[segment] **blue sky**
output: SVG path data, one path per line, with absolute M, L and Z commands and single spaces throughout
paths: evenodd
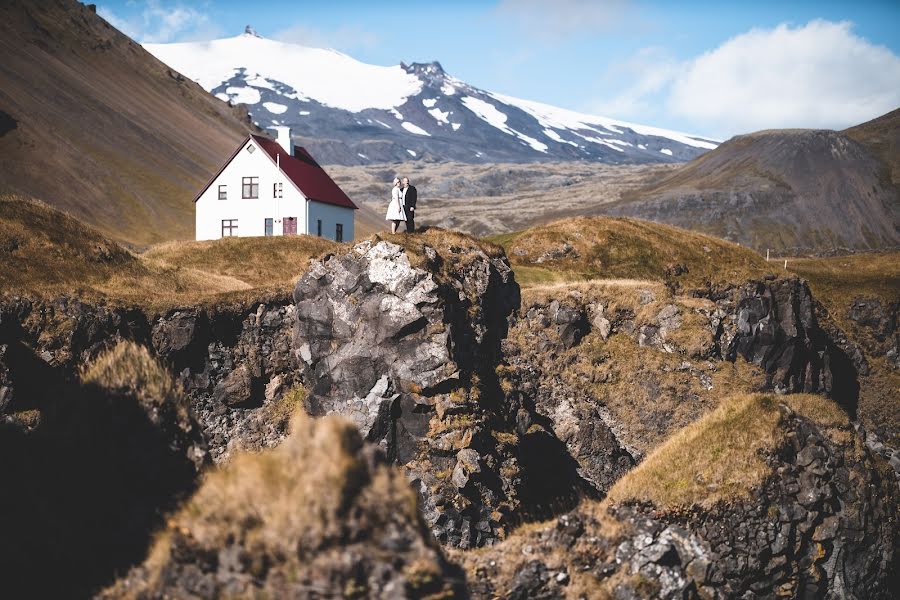
M 248 23 L 262 36 L 314 46 L 334 47 L 362 61 L 377 64 L 439 60 L 449 73 L 477 87 L 576 110 L 722 138 L 752 130 L 779 127 L 818 127 L 841 128 L 872 118 L 900 106 L 900 2 L 778 2 L 759 0 L 752 2 L 659 2 L 620 0 L 514 0 L 435 2 L 391 1 L 359 1 L 98 0 L 99 13 L 140 42 L 194 41 L 238 35 Z

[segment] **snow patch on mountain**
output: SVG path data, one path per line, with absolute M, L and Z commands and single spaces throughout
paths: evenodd
M 448 111 L 442 111 L 438 108 L 433 108 L 428 111 L 434 118 L 440 124 L 445 124 L 450 123 L 448 119 L 450 112 Z
M 473 112 L 480 118 L 496 128 L 506 133 L 520 138 L 534 149 L 540 152 L 547 152 L 548 146 L 531 137 L 526 135 L 507 126 L 506 123 L 508 117 L 495 106 L 483 100 L 469 96 L 467 96 L 462 99 L 464 106 Z
M 230 101 L 234 104 L 242 103 L 250 105 L 259 103 L 261 99 L 261 95 L 257 89 L 250 87 L 228 87 L 225 91 L 225 100 Z M 221 94 L 217 96 L 221 98 Z
M 431 136 L 428 132 L 414 124 L 409 122 L 403 122 L 401 125 L 403 128 L 411 133 L 418 135 L 427 136 Z
M 188 75 L 206 89 L 212 89 L 232 77 L 236 66 L 244 67 L 248 73 L 265 73 L 265 79 L 278 81 L 293 88 L 304 96 L 327 106 L 357 112 L 370 108 L 389 109 L 403 104 L 408 97 L 418 94 L 422 87 L 422 82 L 398 66 L 386 67 L 365 64 L 335 50 L 311 48 L 245 34 L 239 36 L 205 42 L 191 42 L 167 44 L 144 44 L 145 48 L 169 66 Z
M 718 145 L 710 140 L 690 136 L 682 133 L 664 129 L 614 120 L 603 117 L 583 114 L 541 103 L 498 94 L 492 93 L 490 95 L 503 103 L 515 106 L 535 117 L 541 125 L 550 128 L 575 130 L 584 129 L 592 129 L 596 131 L 591 125 L 599 125 L 604 128 L 615 133 L 623 133 L 622 128 L 628 128 L 640 135 L 646 135 L 667 138 L 689 146 L 706 149 L 714 149 Z
M 282 114 L 286 112 L 288 106 L 273 102 L 264 102 L 263 105 L 268 111 L 274 114 Z

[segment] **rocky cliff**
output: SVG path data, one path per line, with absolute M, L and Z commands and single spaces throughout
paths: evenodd
M 341 414 L 355 422 L 366 439 L 382 446 L 390 458 L 402 465 L 423 499 L 423 515 L 439 542 L 466 548 L 493 542 L 524 517 L 540 514 L 549 506 L 570 503 L 593 488 L 576 474 L 576 466 L 552 431 L 538 426 L 534 408 L 503 392 L 495 372 L 509 316 L 519 305 L 519 289 L 506 259 L 496 248 L 465 238 L 442 239 L 439 233 L 407 248 L 386 241 L 366 242 L 314 266 L 297 284 L 294 294 L 297 317 L 293 343 L 304 380 L 311 386 L 306 408 L 312 415 Z
M 419 597 L 429 594 L 526 597 L 649 597 L 816 595 L 886 597 L 895 563 L 897 479 L 887 464 L 869 450 L 877 440 L 851 426 L 855 374 L 863 366 L 835 324 L 821 315 L 805 283 L 795 278 L 765 278 L 738 285 L 697 287 L 687 296 L 665 281 L 611 280 L 521 290 L 501 248 L 450 232 L 431 230 L 415 236 L 377 237 L 312 263 L 289 297 L 277 295 L 246 302 L 185 306 L 156 311 L 75 299 L 4 297 L 0 305 L 0 444 L 10 457 L 0 475 L 18 494 L 3 496 L 0 514 L 17 516 L 15 526 L 0 542 L 1 563 L 17 566 L 9 589 L 59 595 L 61 581 L 38 576 L 49 563 L 79 597 L 111 584 L 115 573 L 131 573 L 105 592 L 110 597 L 249 595 Z M 851 320 L 884 339 L 884 354 L 891 352 L 891 314 L 858 306 Z M 725 410 L 744 418 L 729 430 L 708 424 Z M 727 396 L 760 389 L 780 394 L 734 401 Z M 64 506 L 46 501 L 84 490 Z M 200 480 L 211 461 L 222 467 Z M 550 524 L 519 525 L 550 518 Z
M 650 499 L 637 502 L 620 493 L 616 503 L 588 503 L 546 525 L 524 532 L 487 553 L 463 555 L 476 597 L 490 598 L 499 593 L 511 598 L 763 598 L 788 597 L 890 598 L 896 590 L 898 524 L 895 516 L 900 496 L 894 475 L 861 446 L 851 427 L 840 413 L 823 416 L 829 410 L 822 399 L 808 398 L 796 405 L 789 399 L 781 403 L 771 397 L 759 396 L 742 401 L 757 419 L 771 415 L 778 442 L 761 454 L 767 476 L 745 496 L 704 506 L 705 497 L 715 495 L 717 479 L 697 488 L 691 504 L 668 506 L 661 496 L 667 488 L 651 485 Z M 660 453 L 648 458 L 644 468 L 672 472 L 673 467 L 659 462 Z M 698 441 L 710 433 L 720 437 L 723 431 L 701 420 Z M 676 476 L 702 477 L 703 473 L 690 468 Z

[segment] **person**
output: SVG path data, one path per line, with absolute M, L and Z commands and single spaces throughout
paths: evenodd
M 393 187 L 391 193 L 391 198 L 385 219 L 391 222 L 391 233 L 397 233 L 400 222 L 405 220 L 405 216 L 403 206 L 403 200 L 401 186 L 401 178 L 395 177 L 393 181 Z
M 402 182 L 402 198 L 405 211 L 406 229 L 407 232 L 413 232 L 415 229 L 415 211 L 417 200 L 417 189 L 411 185 L 408 177 L 403 177 Z

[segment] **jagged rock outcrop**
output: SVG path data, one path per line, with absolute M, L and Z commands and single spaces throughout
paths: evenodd
M 76 379 L 80 367 L 120 341 L 130 340 L 152 349 L 177 376 L 191 400 L 192 410 L 198 419 L 214 460 L 224 461 L 234 447 L 258 448 L 271 447 L 285 438 L 291 407 L 282 405 L 282 400 L 295 384 L 296 369 L 291 351 L 291 334 L 294 308 L 287 297 L 279 296 L 267 297 L 255 302 L 173 308 L 155 314 L 138 308 L 113 305 L 102 302 L 88 303 L 76 298 L 61 296 L 50 299 L 3 298 L 0 304 L 0 344 L 23 344 L 24 352 L 36 359 L 27 363 L 38 369 L 50 368 L 67 380 Z M 15 379 L 36 381 L 34 373 L 21 370 L 0 381 L 0 396 L 11 406 Z
M 438 540 L 463 549 L 493 542 L 521 518 L 573 500 L 585 484 L 577 475 L 575 464 L 552 432 L 536 423 L 533 406 L 523 406 L 500 389 L 494 369 L 500 361 L 500 344 L 507 332 L 507 318 L 519 302 L 519 290 L 504 255 L 464 237 L 442 239 L 440 232 L 411 249 L 380 240 L 361 243 L 345 254 L 328 258 L 310 268 L 293 291 L 297 317 L 293 343 L 304 381 L 311 387 L 306 406 L 312 415 L 341 414 L 353 420 L 366 439 L 382 446 L 390 458 L 404 467 L 423 499 L 423 515 Z
M 876 298 L 855 297 L 848 309 L 847 318 L 854 322 L 864 333 L 863 338 L 874 342 L 867 348 L 873 356 L 884 356 L 893 367 L 900 370 L 900 330 L 898 330 L 898 312 L 900 312 L 900 301 L 887 304 Z
M 621 508 L 616 516 L 628 521 L 634 528 L 633 538 L 617 546 L 616 559 L 631 574 L 639 574 L 657 583 L 659 598 L 679 598 L 689 593 L 712 598 L 751 597 L 809 597 L 890 598 L 896 590 L 899 561 L 895 549 L 900 537 L 897 515 L 899 496 L 894 475 L 867 452 L 860 452 L 859 441 L 849 435 L 837 442 L 804 419 L 790 416 L 786 443 L 769 459 L 774 473 L 753 498 L 708 510 L 696 509 L 659 518 L 639 507 Z M 614 595 L 624 598 L 634 597 L 637 590 L 624 583 Z
M 336 417 L 313 420 L 300 413 L 293 421 L 290 436 L 279 447 L 257 453 L 238 453 L 221 469 L 208 475 L 195 495 L 171 517 L 156 541 L 147 560 L 101 594 L 101 598 L 331 598 L 453 598 L 462 593 L 462 578 L 457 568 L 447 562 L 418 516 L 415 493 L 400 473 L 389 467 L 383 453 L 373 445 L 365 444 L 354 425 Z
M 734 361 L 738 355 L 763 369 L 767 377 L 767 385 L 781 393 L 808 392 L 830 394 L 833 386 L 833 375 L 830 368 L 830 343 L 817 322 L 811 293 L 806 283 L 797 279 L 784 279 L 766 282 L 750 282 L 739 288 L 730 301 L 720 301 L 720 307 L 727 312 L 720 322 L 719 344 L 724 357 Z
M 657 598 L 764 598 L 787 597 L 842 598 L 892 598 L 897 589 L 900 558 L 895 549 L 900 537 L 900 522 L 897 518 L 900 496 L 893 473 L 861 445 L 850 424 L 824 427 L 782 405 L 782 442 L 765 457 L 770 475 L 747 497 L 718 502 L 707 508 L 699 504 L 672 508 L 650 504 L 587 503 L 544 527 L 524 532 L 488 553 L 464 556 L 475 598 L 488 598 L 509 589 L 517 590 L 518 597 L 610 597 L 618 599 Z M 509 561 L 499 568 L 501 555 Z

